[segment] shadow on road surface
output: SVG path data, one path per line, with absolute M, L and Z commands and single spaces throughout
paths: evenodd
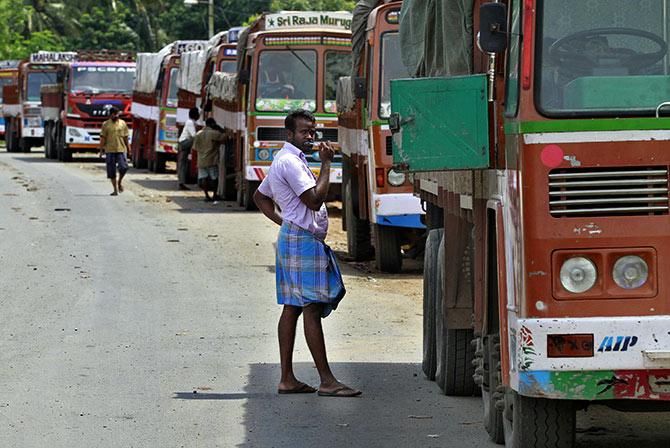
M 447 446 L 470 447 L 488 447 L 479 416 L 479 399 L 458 397 L 447 400 L 432 383 L 425 380 L 419 364 L 367 363 L 333 363 L 332 369 L 341 381 L 363 390 L 363 396 L 356 398 L 320 397 L 316 394 L 279 395 L 275 392 L 280 371 L 278 364 L 253 364 L 249 366 L 248 384 L 243 392 L 178 392 L 172 398 L 198 400 L 244 400 L 244 432 L 246 440 L 237 442 L 236 446 L 245 448 L 274 447 L 438 447 Z M 311 363 L 297 363 L 295 367 L 297 377 L 311 385 L 318 385 L 316 370 Z M 451 436 L 460 442 L 455 445 L 448 443 Z M 477 415 L 474 419 L 466 415 Z

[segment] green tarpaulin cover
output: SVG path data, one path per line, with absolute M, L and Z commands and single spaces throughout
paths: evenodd
M 436 77 L 472 74 L 473 16 L 473 0 L 403 0 L 400 23 L 400 42 L 402 60 L 412 77 Z

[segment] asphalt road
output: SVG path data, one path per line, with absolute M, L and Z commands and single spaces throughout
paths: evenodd
M 348 294 L 340 308 L 324 322 L 330 357 L 337 377 L 365 391 L 359 399 L 336 399 L 311 396 L 281 397 L 275 394 L 279 371 L 275 330 L 280 308 L 275 304 L 273 243 L 278 229 L 258 214 L 240 211 L 231 204 L 205 205 L 195 193 L 176 194 L 172 177 L 130 172 L 127 192 L 112 198 L 101 164 L 75 162 L 67 165 L 45 160 L 41 154 L 0 154 L 0 447 L 486 447 L 493 447 L 482 428 L 480 402 L 478 398 L 447 398 L 421 375 L 421 302 L 404 277 L 385 278 L 345 264 L 344 268 Z M 578 443 L 579 447 L 667 447 L 670 436 L 667 414 L 627 414 L 606 410 L 580 412 Z M 318 380 L 302 336 L 298 336 L 296 357 L 298 378 L 313 384 Z

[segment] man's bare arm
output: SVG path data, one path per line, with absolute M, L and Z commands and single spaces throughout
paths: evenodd
M 256 205 L 259 209 L 266 217 L 280 226 L 281 226 L 283 222 L 282 218 L 276 211 L 275 205 L 272 199 L 268 197 L 256 190 L 253 196 L 253 199 Z
M 334 155 L 334 150 L 332 146 L 329 142 L 323 142 L 319 151 L 320 158 L 322 161 L 320 172 L 315 186 L 301 194 L 300 199 L 308 208 L 314 211 L 318 211 L 321 207 L 327 198 L 330 180 L 330 168 L 332 159 Z

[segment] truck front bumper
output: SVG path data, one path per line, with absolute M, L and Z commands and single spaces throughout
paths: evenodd
M 520 319 L 509 329 L 510 379 L 513 387 L 522 395 L 549 398 L 580 400 L 636 399 L 657 400 L 670 400 L 670 316 L 647 316 L 643 317 L 621 317 Z M 570 344 L 570 335 L 581 335 L 582 344 L 578 347 L 569 347 L 579 351 L 580 357 L 563 356 L 561 343 Z

